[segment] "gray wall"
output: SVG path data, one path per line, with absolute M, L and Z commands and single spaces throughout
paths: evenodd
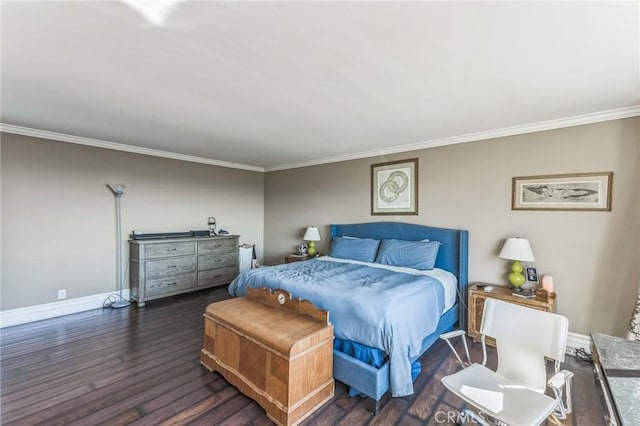
M 496 256 L 504 239 L 512 235 L 530 238 L 540 274 L 555 275 L 558 311 L 570 318 L 572 332 L 597 331 L 622 335 L 631 313 L 640 277 L 637 266 L 640 262 L 639 118 L 635 118 L 385 156 L 263 174 L 258 173 L 146 156 L 2 133 L 1 152 L 2 271 L 1 310 L 54 302 L 58 289 L 67 288 L 68 299 L 115 291 L 115 200 L 105 183 L 126 183 L 128 187 L 122 202 L 124 239 L 134 229 L 157 232 L 206 228 L 206 217 L 216 215 L 219 226 L 241 235 L 241 242 L 257 243 L 258 255 L 268 264 L 278 263 L 300 243 L 306 226 L 319 225 L 325 239 L 318 246 L 326 253 L 328 224 L 394 220 L 470 230 L 470 280 L 503 283 L 509 264 Z M 589 171 L 614 171 L 612 212 L 531 212 L 510 210 L 512 176 L 581 172 Z M 420 158 L 420 216 L 370 216 L 370 164 L 414 157 Z
M 207 228 L 206 223 L 208 216 L 215 216 L 219 227 L 240 235 L 240 242 L 256 243 L 259 251 L 263 246 L 264 175 L 260 173 L 160 158 L 3 133 L 1 145 L 2 235 L 1 309 L 5 310 L 56 301 L 58 289 L 67 289 L 67 299 L 109 292 L 116 290 L 116 275 L 115 198 L 107 187 L 106 183 L 125 183 L 128 187 L 122 199 L 122 223 L 125 258 L 128 258 L 128 236 L 134 229 L 149 232 L 169 232 Z
M 640 277 L 638 262 L 640 258 L 639 177 L 639 118 L 633 118 L 423 150 L 394 155 L 267 173 L 265 180 L 265 263 L 278 263 L 300 243 L 306 226 L 319 225 L 324 239 L 318 246 L 325 254 L 328 247 L 328 225 L 332 223 L 368 222 L 382 220 L 404 221 L 443 227 L 468 229 L 470 233 L 469 271 L 471 280 L 505 284 L 509 262 L 496 257 L 506 237 L 519 236 L 530 239 L 540 276 L 550 274 L 554 276 L 557 290 L 557 311 L 569 318 L 571 331 L 585 334 L 592 331 L 622 335 L 631 314 Z M 611 212 L 511 211 L 511 178 L 517 176 L 613 171 L 613 208 Z M 414 157 L 419 157 L 420 214 L 416 216 L 370 216 L 370 164 Z

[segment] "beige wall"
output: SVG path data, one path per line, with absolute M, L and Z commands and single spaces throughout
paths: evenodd
M 502 243 L 510 235 L 530 238 L 540 275 L 553 274 L 557 283 L 558 311 L 570 318 L 572 332 L 597 331 L 623 335 L 640 279 L 638 264 L 640 257 L 640 170 L 640 119 L 635 118 L 405 153 L 263 174 L 7 134 L 2 134 L 1 149 L 2 292 L 1 310 L 54 302 L 58 289 L 66 288 L 71 299 L 115 290 L 115 200 L 105 183 L 126 183 L 128 187 L 122 202 L 124 239 L 134 229 L 150 232 L 204 229 L 207 216 L 216 216 L 219 226 L 241 235 L 241 242 L 257 243 L 259 259 L 264 246 L 265 264 L 282 263 L 282 257 L 300 243 L 306 225 L 319 225 L 325 238 L 318 246 L 326 253 L 328 224 L 394 220 L 470 230 L 470 280 L 502 282 L 509 263 L 496 257 Z M 614 171 L 612 212 L 540 212 L 510 211 L 511 177 L 586 171 Z M 370 164 L 375 163 L 418 156 L 420 171 L 420 214 L 416 216 L 370 216 Z
M 263 247 L 264 174 L 260 173 L 134 154 L 2 133 L 1 150 L 2 229 L 2 310 L 35 305 L 56 301 L 57 289 L 66 289 L 69 299 L 109 292 L 116 290 L 115 198 L 107 187 L 106 183 L 125 183 L 128 187 L 122 199 L 122 223 L 125 258 L 128 257 L 128 236 L 134 229 L 149 232 L 167 232 L 200 229 L 207 229 L 206 223 L 208 216 L 215 216 L 219 227 L 240 235 L 240 242 L 256 243 L 259 250 Z
M 634 118 L 423 150 L 394 155 L 267 173 L 265 180 L 265 263 L 278 263 L 300 243 L 306 225 L 318 225 L 325 238 L 318 247 L 326 253 L 328 224 L 394 220 L 470 230 L 469 280 L 504 283 L 509 263 L 496 257 L 505 238 L 515 236 L 530 238 L 539 274 L 553 274 L 557 289 L 557 311 L 569 318 L 571 331 L 585 334 L 592 331 L 622 335 L 631 313 L 640 276 L 638 261 L 640 257 L 639 179 L 639 118 Z M 614 171 L 612 212 L 520 211 L 511 211 L 511 179 L 515 176 L 586 172 Z M 413 157 L 419 157 L 420 214 L 416 216 L 370 216 L 370 164 Z

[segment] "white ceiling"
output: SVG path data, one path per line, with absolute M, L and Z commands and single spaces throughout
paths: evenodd
M 182 1 L 169 12 L 163 25 L 152 25 L 139 11 L 120 1 L 1 1 L 1 122 L 5 131 L 51 135 L 55 139 L 215 163 L 258 170 L 270 170 L 346 159 L 639 114 L 640 108 L 640 2 L 321 2 L 228 2 Z

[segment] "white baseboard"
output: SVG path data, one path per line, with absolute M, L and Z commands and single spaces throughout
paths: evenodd
M 576 349 L 583 349 L 590 354 L 590 336 L 571 332 L 568 332 L 566 351 L 566 354 L 571 355 L 575 354 Z
M 0 328 L 3 328 L 12 326 L 56 317 L 85 311 L 95 309 L 102 308 L 105 301 L 110 295 L 117 295 L 116 291 L 107 293 L 99 294 L 84 297 L 60 301 L 39 305 L 3 311 L 0 312 Z M 129 289 L 123 290 L 123 297 L 129 301 Z

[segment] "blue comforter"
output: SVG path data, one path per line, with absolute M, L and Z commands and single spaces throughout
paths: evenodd
M 391 391 L 393 396 L 405 396 L 413 393 L 413 384 L 411 376 L 411 361 L 419 356 L 424 338 L 435 331 L 444 307 L 444 293 L 441 283 L 432 277 L 407 274 L 369 266 L 318 259 L 244 271 L 229 285 L 229 293 L 233 296 L 244 296 L 248 287 L 263 287 L 286 290 L 294 296 L 309 300 L 321 309 L 328 310 L 336 337 L 384 350 L 390 358 Z

